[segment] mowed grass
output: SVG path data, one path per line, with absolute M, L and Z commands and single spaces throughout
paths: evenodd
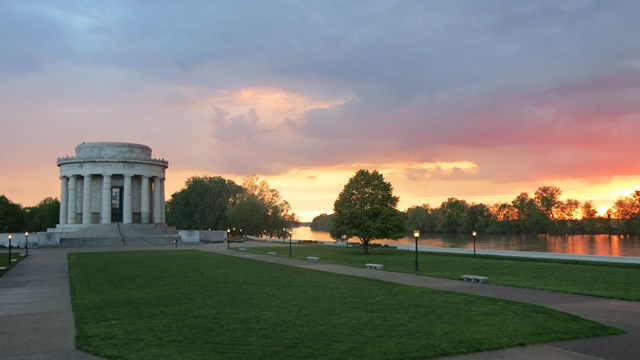
M 450 254 L 419 252 L 419 274 L 459 280 L 461 275 L 468 274 L 488 276 L 491 283 L 504 285 L 539 289 L 636 301 L 640 301 L 640 264 L 624 264 L 515 258 L 491 256 L 476 256 L 460 254 Z M 319 256 L 323 262 L 333 263 L 359 267 L 364 267 L 366 263 L 382 263 L 385 270 L 410 273 L 415 273 L 415 252 L 384 247 L 370 248 L 370 255 L 365 255 L 362 247 L 349 248 L 318 245 L 299 245 L 292 248 L 292 257 L 304 259 L 308 256 Z M 288 248 L 262 247 L 256 248 L 248 247 L 247 251 L 266 254 L 267 251 L 278 251 L 279 255 L 288 256 Z
M 12 249 L 11 258 L 18 260 L 15 262 L 9 262 L 8 249 L 2 249 L 6 252 L 0 252 L 0 267 L 4 267 L 6 269 L 0 271 L 0 278 L 18 263 L 22 261 L 25 257 L 21 256 L 21 253 L 16 249 Z
M 77 329 L 76 342 L 77 348 L 112 359 L 420 359 L 529 344 L 618 333 L 619 330 L 563 313 L 532 305 L 394 284 L 375 280 L 352 277 L 190 250 L 69 254 L 72 302 Z

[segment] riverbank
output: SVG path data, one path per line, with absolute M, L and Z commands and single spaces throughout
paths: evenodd
M 585 255 L 542 252 L 521 251 L 476 249 L 476 254 L 480 255 L 484 255 L 525 258 L 562 260 L 575 261 L 582 261 L 605 262 L 627 264 L 640 264 L 640 257 L 616 256 Z M 418 245 L 418 251 L 423 252 L 462 254 L 474 254 L 474 249 L 453 248 L 447 247 L 446 248 L 429 246 L 422 245 Z M 344 242 L 311 240 L 295 240 L 291 239 L 292 244 L 300 244 L 311 243 L 329 246 L 345 246 Z M 266 244 L 279 243 L 283 243 L 288 244 L 289 240 L 249 237 L 252 241 L 261 242 Z M 407 244 L 387 244 L 383 246 L 400 250 L 415 251 L 415 244 L 411 245 Z M 360 246 L 359 244 L 350 242 L 348 246 Z
M 485 234 L 479 233 L 475 240 L 476 249 L 481 250 L 526 252 L 539 253 L 549 253 L 622 257 L 640 257 L 640 237 L 636 236 L 606 235 L 570 235 L 564 236 L 544 235 L 505 235 Z M 423 234 L 419 239 L 419 245 L 437 248 L 474 250 L 474 238 L 469 234 Z M 293 228 L 293 239 L 331 242 L 335 242 L 326 231 L 313 231 L 308 227 Z M 408 245 L 415 246 L 415 239 L 411 237 L 406 237 L 396 240 L 377 240 L 373 243 L 392 246 L 399 245 Z M 358 239 L 352 238 L 349 244 L 355 244 L 359 243 Z

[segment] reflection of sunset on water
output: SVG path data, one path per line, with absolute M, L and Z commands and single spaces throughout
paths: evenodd
M 475 244 L 478 250 L 498 250 L 543 252 L 585 255 L 612 256 L 623 256 L 640 257 L 640 236 L 630 236 L 622 237 L 618 235 L 586 235 L 554 236 L 550 235 L 529 236 L 479 235 Z M 473 238 L 469 235 L 454 235 L 428 234 L 419 240 L 419 244 L 435 247 L 473 249 Z M 294 230 L 293 238 L 299 240 L 333 241 L 327 232 L 317 231 L 311 231 L 309 227 L 299 227 Z M 392 240 L 377 240 L 373 243 L 384 244 L 397 244 L 401 245 L 414 244 L 414 238 L 405 237 L 396 241 Z M 358 239 L 352 238 L 349 243 L 358 243 Z

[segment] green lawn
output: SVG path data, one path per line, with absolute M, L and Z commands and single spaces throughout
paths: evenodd
M 4 274 L 18 263 L 23 259 L 25 258 L 20 256 L 21 252 L 19 251 L 20 249 L 13 248 L 12 250 L 11 257 L 13 259 L 17 259 L 17 261 L 9 265 L 9 261 L 8 252 L 6 248 L 3 248 L 4 252 L 0 252 L 0 267 L 5 267 L 6 269 L 4 271 L 0 269 L 0 276 L 1 278 Z
M 80 349 L 112 359 L 418 359 L 559 340 L 618 333 L 616 329 L 560 312 L 525 304 L 401 285 L 237 258 L 192 250 L 69 254 L 72 302 L 77 329 L 76 344 Z
M 492 283 L 512 286 L 532 288 L 613 298 L 640 301 L 640 264 L 622 264 L 513 258 L 490 256 L 479 256 L 420 252 L 419 257 L 419 274 L 454 279 L 460 279 L 461 274 L 487 275 Z M 370 248 L 370 255 L 364 255 L 362 247 L 349 248 L 318 245 L 301 245 L 293 247 L 292 255 L 296 258 L 306 259 L 307 256 L 319 256 L 323 262 L 342 264 L 351 266 L 364 267 L 364 263 L 382 263 L 385 270 L 411 273 L 415 272 L 415 252 L 385 247 Z M 276 251 L 283 256 L 288 256 L 288 248 L 264 247 L 255 248 L 247 247 L 247 251 L 264 254 L 268 251 Z

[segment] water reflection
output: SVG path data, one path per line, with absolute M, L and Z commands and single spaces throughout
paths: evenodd
M 476 240 L 476 249 L 499 250 L 528 251 L 562 253 L 584 255 L 619 256 L 627 256 L 640 257 L 640 236 L 598 235 L 576 235 L 554 236 L 549 235 L 526 236 L 485 235 L 479 234 Z M 470 233 L 468 236 L 462 235 L 427 235 L 419 240 L 419 244 L 431 246 L 441 247 L 473 249 L 473 238 Z M 311 231 L 309 227 L 294 228 L 293 238 L 301 240 L 333 241 L 327 232 Z M 406 237 L 397 241 L 389 240 L 378 240 L 374 243 L 387 244 L 414 244 L 414 238 Z M 350 242 L 358 242 L 355 238 Z

